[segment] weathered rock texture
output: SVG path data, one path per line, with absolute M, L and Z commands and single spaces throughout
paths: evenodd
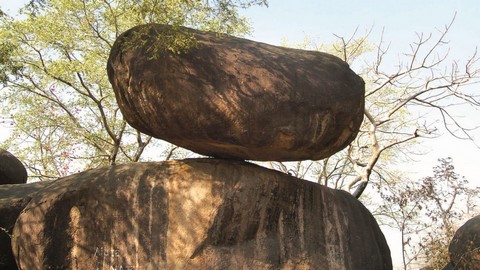
M 457 230 L 449 246 L 449 252 L 451 261 L 454 266 L 454 269 L 480 270 L 480 215 L 473 218 L 468 221 Z
M 0 149 L 0 185 L 7 184 L 18 184 L 27 182 L 27 172 L 22 162 L 9 152 L 3 149 Z
M 229 36 L 183 28 L 175 32 L 171 27 L 163 25 L 146 25 L 133 28 L 120 36 L 112 48 L 107 67 L 110 81 L 113 86 L 119 106 L 129 124 L 141 131 L 204 155 L 227 158 L 254 160 L 318 160 L 329 156 L 344 148 L 355 138 L 363 118 L 364 104 L 364 82 L 339 58 L 324 53 L 278 47 Z M 197 46 L 179 54 L 170 52 L 162 42 L 181 32 L 192 34 L 196 38 Z
M 21 269 L 129 269 L 388 269 L 392 269 L 389 249 L 383 235 L 373 217 L 363 205 L 346 192 L 337 191 L 248 163 L 211 159 L 196 159 L 192 160 L 122 165 L 88 171 L 61 179 L 46 187 L 36 194 L 20 215 L 14 227 L 13 249 Z
M 20 213 L 29 202 L 33 194 L 45 186 L 52 184 L 52 182 L 39 182 L 37 183 L 27 184 L 5 185 L 0 185 L 0 269 L 17 269 L 11 246 L 11 236 L 14 225 Z

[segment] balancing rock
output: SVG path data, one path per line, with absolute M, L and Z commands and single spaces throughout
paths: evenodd
M 377 223 L 369 211 L 350 194 L 296 178 L 283 173 L 240 161 L 213 159 L 192 159 L 151 163 L 133 163 L 90 170 L 54 181 L 35 194 L 20 214 L 14 226 L 12 243 L 19 269 L 149 269 L 258 269 L 392 269 L 389 247 Z
M 336 57 L 325 53 L 279 47 L 216 33 L 204 32 L 181 27 L 176 29 L 166 25 L 153 24 L 134 27 L 121 35 L 116 41 L 111 51 L 107 67 L 109 79 L 113 87 L 120 109 L 129 124 L 142 132 L 204 155 L 224 158 L 267 161 L 317 160 L 327 157 L 346 147 L 355 137 L 363 118 L 364 106 L 364 81 L 349 68 L 348 64 Z M 183 51 L 171 50 L 171 40 L 181 43 L 183 37 L 187 43 L 190 37 L 194 37 L 194 45 Z

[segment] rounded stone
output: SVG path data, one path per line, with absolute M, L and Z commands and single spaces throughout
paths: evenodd
M 20 160 L 19 160 L 12 154 L 6 150 L 0 148 L 0 185 L 7 184 L 19 184 L 27 182 L 27 173 L 26 169 Z
M 107 69 L 120 109 L 129 124 L 140 131 L 204 155 L 225 158 L 268 161 L 318 160 L 329 156 L 343 149 L 355 138 L 363 118 L 364 106 L 364 81 L 350 69 L 347 63 L 334 56 L 320 52 L 279 47 L 226 35 L 183 28 L 174 29 L 170 26 L 154 24 L 135 27 L 125 32 L 116 40 L 109 57 Z M 195 45 L 185 51 L 173 52 L 164 40 L 180 40 L 195 37 Z
M 367 208 L 347 192 L 336 190 L 242 161 L 207 158 L 149 163 L 132 163 L 94 169 L 60 179 L 30 195 L 31 199 L 18 216 L 13 231 L 12 247 L 19 269 L 209 269 L 216 270 L 233 269 L 278 270 L 297 269 L 392 269 L 390 250 L 377 222 Z
M 455 269 L 463 269 L 480 270 L 480 215 L 469 220 L 457 230 L 449 246 L 449 252 L 451 261 L 454 266 L 455 264 Z

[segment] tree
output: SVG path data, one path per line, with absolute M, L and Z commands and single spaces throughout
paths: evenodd
M 21 10 L 20 16 L 14 17 L 2 13 L 0 17 L 0 79 L 4 86 L 0 91 L 3 119 L 8 116 L 14 123 L 14 132 L 2 147 L 12 149 L 27 165 L 31 176 L 42 180 L 55 178 L 86 169 L 119 162 L 134 162 L 140 160 L 148 146 L 154 144 L 154 140 L 129 127 L 120 113 L 107 77 L 105 66 L 113 42 L 124 31 L 138 24 L 153 23 L 165 23 L 177 26 L 183 25 L 200 29 L 239 35 L 249 32 L 247 21 L 238 15 L 237 10 L 254 5 L 267 5 L 267 0 L 205 0 L 199 1 L 173 0 L 33 0 Z M 162 143 L 163 155 L 170 157 L 176 148 Z M 183 40 L 172 38 L 172 51 L 183 45 Z M 162 149 L 156 154 L 162 156 Z
M 439 165 L 435 167 L 433 176 L 424 178 L 423 182 L 427 189 L 425 207 L 424 207 L 426 215 L 435 226 L 422 238 L 422 244 L 419 245 L 422 250 L 428 265 L 435 269 L 440 269 L 449 262 L 448 246 L 461 223 L 478 214 L 480 210 L 478 207 L 478 189 L 470 189 L 468 180 L 456 173 L 453 164 L 452 159 L 448 158 L 439 160 Z
M 377 186 L 377 188 L 383 204 L 378 205 L 378 208 L 374 210 L 374 213 L 381 224 L 400 231 L 401 241 L 402 259 L 403 269 L 407 269 L 418 260 L 419 254 L 417 247 L 419 240 L 417 236 L 429 229 L 426 225 L 424 221 L 422 223 L 422 214 L 424 195 L 424 187 L 416 182 L 408 181 L 404 179 L 396 179 L 387 185 Z
M 433 176 L 425 177 L 417 181 L 403 179 L 389 182 L 388 185 L 375 185 L 383 203 L 374 210 L 380 222 L 387 226 L 397 229 L 401 232 L 403 263 L 404 269 L 409 269 L 427 265 L 434 269 L 442 269 L 449 261 L 448 246 L 457 228 L 465 218 L 474 216 L 480 210 L 477 205 L 478 201 L 472 200 L 476 195 L 477 191 L 469 187 L 468 180 L 456 174 L 452 158 L 439 159 L 439 164 L 433 168 Z
M 471 130 L 455 112 L 459 108 L 480 108 L 479 96 L 471 86 L 480 82 L 477 53 L 474 49 L 468 59 L 460 60 L 450 59 L 447 37 L 454 20 L 437 32 L 429 35 L 417 34 L 417 41 L 411 44 L 409 52 L 401 54 L 397 65 L 388 64 L 391 60 L 390 46 L 383 41 L 383 32 L 378 44 L 370 42 L 371 29 L 359 36 L 358 31 L 348 38 L 337 36 L 337 42 L 332 45 L 318 45 L 314 40 L 307 38 L 295 47 L 329 52 L 345 60 L 366 81 L 366 104 L 364 121 L 357 137 L 346 149 L 321 161 L 306 161 L 290 163 L 270 163 L 270 167 L 338 189 L 346 189 L 359 198 L 368 185 L 372 191 L 360 198 L 369 207 L 380 222 L 401 231 L 403 263 L 406 270 L 419 262 L 430 265 L 435 269 L 445 265 L 448 243 L 452 236 L 452 225 L 458 226 L 459 214 L 468 209 L 467 217 L 478 211 L 475 200 L 464 179 L 455 174 L 450 159 L 443 159 L 435 169 L 434 176 L 411 182 L 397 164 L 408 164 L 417 153 L 414 147 L 423 139 L 433 139 L 439 135 L 442 129 L 460 139 L 470 140 L 476 146 L 470 134 Z
M 337 36 L 337 42 L 331 46 L 317 45 L 312 39 L 307 39 L 299 45 L 302 48 L 325 51 L 338 56 L 347 62 L 366 82 L 366 99 L 364 120 L 357 137 L 345 150 L 321 161 L 311 161 L 286 164 L 272 163 L 271 167 L 296 175 L 305 177 L 333 188 L 346 189 L 359 198 L 369 183 L 388 182 L 390 178 L 395 178 L 395 171 L 392 165 L 406 159 L 412 159 L 412 155 L 415 151 L 410 147 L 421 139 L 433 138 L 437 136 L 442 128 L 459 139 L 473 140 L 470 127 L 461 122 L 461 118 L 455 115 L 455 109 L 461 106 L 480 109 L 479 95 L 473 91 L 469 86 L 480 82 L 480 72 L 476 50 L 472 52 L 472 57 L 461 61 L 450 59 L 447 36 L 455 18 L 451 22 L 435 34 L 417 34 L 417 40 L 410 45 L 410 51 L 403 54 L 396 66 L 388 65 L 385 59 L 390 57 L 388 44 L 383 41 L 383 33 L 378 44 L 367 41 L 372 29 L 359 36 L 358 31 L 348 38 Z M 438 127 L 436 123 L 441 123 L 442 127 Z

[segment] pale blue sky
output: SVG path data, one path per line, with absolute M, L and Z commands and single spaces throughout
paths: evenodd
M 26 0 L 0 0 L 0 6 L 4 12 L 6 12 L 12 15 L 11 11 L 12 12 L 25 5 L 23 4 L 29 2 Z
M 475 0 L 463 1 L 414 1 L 410 0 L 400 1 L 353 1 L 340 1 L 302 0 L 298 1 L 276 0 L 271 0 L 268 8 L 254 7 L 241 12 L 246 16 L 251 18 L 254 34 L 248 37 L 255 40 L 277 45 L 285 38 L 291 41 L 300 41 L 306 36 L 318 38 L 328 43 L 334 39 L 333 33 L 342 36 L 350 36 L 358 26 L 360 33 L 373 27 L 371 38 L 378 38 L 383 27 L 385 29 L 384 40 L 392 42 L 392 49 L 407 49 L 409 42 L 414 41 L 416 32 L 430 33 L 450 22 L 456 12 L 456 19 L 449 35 L 454 55 L 473 51 L 476 46 L 480 47 L 480 2 Z
M 360 31 L 374 27 L 373 37 L 378 37 L 382 28 L 385 27 L 385 39 L 391 41 L 395 44 L 408 44 L 415 36 L 415 32 L 423 32 L 428 33 L 434 31 L 435 27 L 442 27 L 452 19 L 453 15 L 457 12 L 457 17 L 449 36 L 453 45 L 468 48 L 480 47 L 480 2 L 476 0 L 438 0 L 434 1 L 416 0 L 393 1 L 389 0 L 378 1 L 368 0 L 363 1 L 347 0 L 328 1 L 324 0 L 301 0 L 297 1 L 285 0 L 270 0 L 268 8 L 262 7 L 253 7 L 241 12 L 247 17 L 251 18 L 254 34 L 248 38 L 278 45 L 282 39 L 287 38 L 292 41 L 302 40 L 306 35 L 313 37 L 320 38 L 326 42 L 333 39 L 333 34 L 348 36 L 358 27 Z M 28 0 L 0 0 L 0 7 L 6 10 L 15 10 Z

